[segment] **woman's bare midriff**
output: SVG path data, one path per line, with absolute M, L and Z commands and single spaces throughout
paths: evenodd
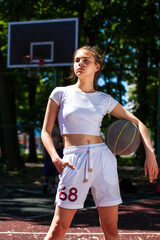
M 68 147 L 81 145 L 92 144 L 100 143 L 104 142 L 101 136 L 88 135 L 82 134 L 65 134 L 67 135 L 62 135 L 64 148 Z

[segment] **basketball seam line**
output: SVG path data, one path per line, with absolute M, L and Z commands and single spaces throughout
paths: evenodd
M 119 152 L 118 154 L 119 154 L 126 150 L 132 143 L 135 137 L 136 133 L 136 128 L 135 126 L 135 131 L 133 137 L 131 141 L 126 148 Z
M 128 121 L 124 126 L 120 132 L 115 143 L 114 147 L 114 151 L 115 153 L 116 146 L 119 139 L 124 129 L 129 123 L 131 121 Z M 124 150 L 123 149 L 123 151 L 124 151 Z M 119 154 L 119 153 L 118 152 L 118 154 Z
M 110 147 L 109 140 L 109 135 L 111 130 L 117 122 L 115 122 L 115 124 L 114 122 L 112 126 L 109 130 L 107 136 L 107 142 L 109 147 Z

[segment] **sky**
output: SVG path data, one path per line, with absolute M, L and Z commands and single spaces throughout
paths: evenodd
M 123 86 L 125 87 L 126 91 L 125 95 L 123 95 L 123 101 L 124 99 L 127 103 L 128 101 L 128 93 L 127 95 L 128 89 L 128 85 L 126 81 L 122 81 Z M 105 83 L 103 77 L 100 77 L 98 81 L 98 85 L 101 87 L 105 85 Z M 114 78 L 113 77 L 112 82 L 117 82 L 117 80 L 118 79 Z

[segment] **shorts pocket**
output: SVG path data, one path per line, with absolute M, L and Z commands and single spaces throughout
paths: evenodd
M 72 175 L 75 170 L 76 169 L 73 169 L 67 165 L 63 170 L 63 171 L 59 176 L 60 180 L 61 179 L 63 178 L 63 182 L 65 179 L 65 181 L 69 179 Z M 76 156 L 75 156 L 72 154 L 68 154 L 63 157 L 63 161 L 69 162 L 71 164 L 75 167 L 75 163 L 74 160 Z
M 63 175 L 66 175 L 70 167 L 69 166 L 65 166 L 65 167 L 62 172 L 59 176 L 59 178 L 62 178 Z M 62 160 L 65 162 L 66 160 L 66 162 L 70 162 L 69 159 L 70 158 L 66 158 L 69 156 L 64 156 Z
M 109 151 L 107 157 L 103 162 L 103 172 L 104 178 L 107 183 L 111 185 L 114 185 L 118 183 L 118 179 L 117 166 L 117 161 L 114 155 L 110 152 Z
M 112 185 L 116 185 L 118 182 L 118 178 L 117 169 L 113 168 L 107 168 L 109 169 L 104 169 L 103 173 L 105 181 L 109 184 Z

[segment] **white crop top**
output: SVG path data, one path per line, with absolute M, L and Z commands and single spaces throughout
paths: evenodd
M 66 134 L 86 134 L 91 135 L 100 136 L 100 129 L 103 117 L 108 113 L 110 113 L 118 103 L 114 98 L 107 94 L 102 92 L 98 91 L 91 93 L 86 93 L 75 87 L 72 85 L 65 87 L 56 87 L 51 93 L 50 97 L 59 107 L 58 118 L 61 135 Z

